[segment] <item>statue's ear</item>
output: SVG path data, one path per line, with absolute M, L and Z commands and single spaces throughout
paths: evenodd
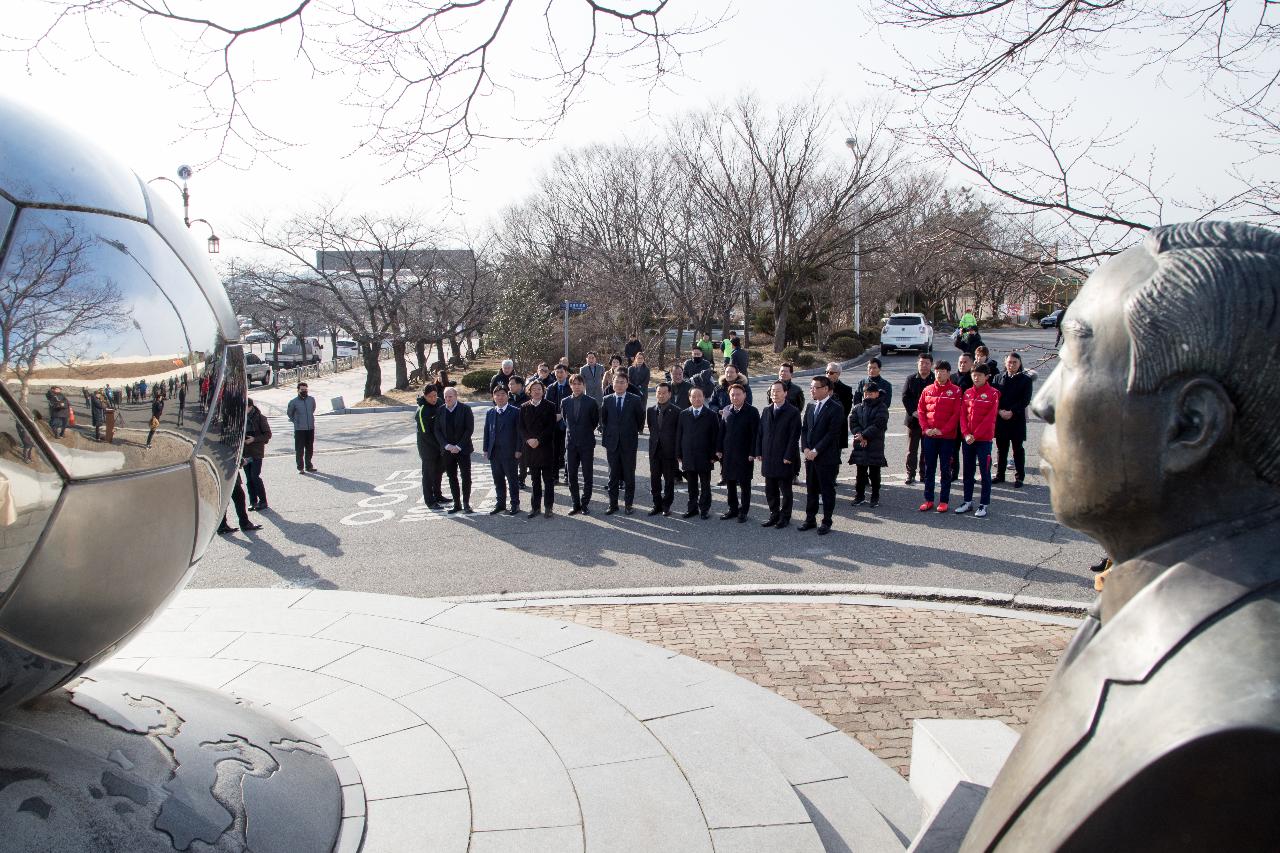
M 1195 469 L 1207 461 L 1214 453 L 1229 442 L 1234 425 L 1235 408 L 1224 388 L 1217 381 L 1204 377 L 1197 377 L 1186 381 L 1176 390 L 1166 453 L 1167 470 L 1181 472 Z

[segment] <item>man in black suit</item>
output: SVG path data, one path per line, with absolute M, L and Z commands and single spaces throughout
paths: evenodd
M 703 519 L 709 518 L 711 499 L 710 476 L 716 456 L 716 449 L 721 419 L 705 405 L 705 398 L 700 388 L 694 388 L 690 394 L 690 407 L 680 413 L 677 434 L 678 462 L 688 481 L 689 489 L 689 506 L 683 517 L 687 519 L 700 514 Z
M 854 389 L 840 380 L 842 370 L 838 362 L 831 362 L 826 365 L 825 372 L 826 377 L 831 381 L 831 395 L 846 413 L 851 412 L 854 404 Z M 845 450 L 849 445 L 847 429 L 842 434 L 840 447 Z
M 804 391 L 792 381 L 794 366 L 788 362 L 784 362 L 779 366 L 778 380 L 783 382 L 786 393 L 787 402 L 799 411 L 804 411 L 805 407 Z
M 686 374 L 682 367 L 678 365 L 673 365 L 670 372 L 670 380 L 671 402 L 677 409 L 682 410 L 689 407 L 689 392 L 694 384 L 685 378 Z
M 613 384 L 614 392 L 603 399 L 600 410 L 602 437 L 609 467 L 609 507 L 605 513 L 610 515 L 617 512 L 619 488 L 624 487 L 625 513 L 632 514 L 635 489 L 635 470 L 638 445 L 638 434 L 644 429 L 645 413 L 644 404 L 641 398 L 628 392 L 628 378 L 624 375 L 615 375 Z
M 740 524 L 747 520 L 750 502 L 751 483 L 753 478 L 759 416 L 758 409 L 746 403 L 745 387 L 736 383 L 730 386 L 730 406 L 722 413 L 722 423 L 717 444 L 722 473 L 726 482 L 728 507 L 721 520 L 736 518 Z
M 762 412 L 758 429 L 755 455 L 761 463 L 765 482 L 765 492 L 770 514 L 762 526 L 783 529 L 790 524 L 793 504 L 793 474 L 800 466 L 799 440 L 801 429 L 801 413 L 786 402 L 786 390 L 782 381 L 775 381 L 770 388 L 771 404 Z
M 680 410 L 673 404 L 670 383 L 660 381 L 656 390 L 656 404 L 647 410 L 647 426 L 649 434 L 648 452 L 650 464 L 651 493 L 654 501 L 649 516 L 660 514 L 669 515 L 674 496 L 677 471 L 677 435 Z
M 497 504 L 490 514 L 495 515 L 507 508 L 508 491 L 511 497 L 509 514 L 514 516 L 519 513 L 520 484 L 517 465 L 520 454 L 519 449 L 518 426 L 519 416 L 517 407 L 509 404 L 509 396 L 505 388 L 498 386 L 493 390 L 494 408 L 487 413 L 483 438 L 483 450 L 485 458 L 489 460 L 497 494 Z
M 817 526 L 819 535 L 825 535 L 830 531 L 835 503 L 835 484 L 841 457 L 840 436 L 846 431 L 845 415 L 838 402 L 830 396 L 830 382 L 824 375 L 811 378 L 811 394 L 814 402 L 807 407 L 803 418 L 801 442 L 805 466 L 807 486 L 806 520 L 798 529 L 805 532 Z M 820 496 L 822 505 L 823 517 L 820 526 L 816 521 Z
M 576 375 L 570 379 L 571 396 L 560 403 L 560 422 L 565 428 L 565 454 L 566 470 L 573 508 L 568 515 L 590 514 L 588 505 L 592 494 L 594 453 L 596 442 L 595 434 L 600 422 L 600 405 L 586 394 L 586 383 L 582 376 Z M 581 493 L 579 489 L 579 470 L 581 470 Z
M 708 369 L 713 368 L 711 362 L 705 358 L 704 354 L 700 348 L 694 347 L 690 352 L 690 358 L 683 363 L 682 368 L 684 374 L 691 377 Z
M 545 398 L 554 408 L 557 414 L 560 410 L 560 404 L 571 395 L 568 366 L 562 364 L 557 364 L 554 369 L 554 378 L 545 388 Z M 554 450 L 557 481 L 565 468 L 565 425 L 562 421 L 558 421 L 554 437 Z
M 437 417 L 435 425 L 437 440 L 443 452 L 444 467 L 450 487 L 453 506 L 448 512 L 453 515 L 459 512 L 471 513 L 470 501 L 471 489 L 471 456 L 473 449 L 474 416 L 469 406 L 459 403 L 457 389 L 447 386 L 444 391 L 444 404 Z M 461 478 L 461 492 L 459 488 L 459 474 Z

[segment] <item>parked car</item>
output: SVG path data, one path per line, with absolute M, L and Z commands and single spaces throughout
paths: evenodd
M 272 367 L 258 355 L 254 353 L 245 353 L 245 365 L 247 382 L 250 387 L 256 382 L 264 386 L 270 384 L 272 377 Z
M 251 331 L 243 337 L 243 341 L 250 344 L 267 343 L 271 342 L 271 337 L 265 331 Z
M 923 314 L 917 313 L 891 314 L 881 333 L 881 355 L 889 355 L 900 349 L 908 349 L 924 353 L 932 353 L 934 331 Z
M 335 341 L 336 348 L 335 353 L 335 357 L 339 358 L 346 357 L 359 357 L 360 353 L 359 346 L 356 341 L 347 339 L 339 339 Z
M 287 338 L 282 342 L 276 355 L 276 363 L 278 368 L 293 368 L 305 365 L 318 364 L 322 359 L 323 344 L 316 337 L 307 337 L 300 341 L 296 338 Z
M 1042 328 L 1052 328 L 1057 327 L 1064 313 L 1065 309 L 1060 308 L 1053 311 L 1041 319 L 1040 324 Z

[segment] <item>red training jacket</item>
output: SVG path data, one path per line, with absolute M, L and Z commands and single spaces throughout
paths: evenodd
M 930 429 L 938 429 L 941 433 L 940 438 L 956 438 L 960 419 L 964 393 L 956 384 L 949 382 L 945 385 L 940 385 L 935 381 L 922 391 L 918 404 L 918 421 L 922 432 L 926 433 Z
M 980 388 L 974 386 L 965 391 L 961 413 L 961 438 L 972 434 L 978 442 L 990 441 L 994 439 L 1000 393 L 988 382 Z

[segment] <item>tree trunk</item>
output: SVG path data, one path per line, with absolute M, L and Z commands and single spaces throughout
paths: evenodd
M 428 368 L 426 352 L 426 340 L 420 339 L 415 342 L 415 357 L 418 369 L 423 376 L 426 377 Z
M 479 339 L 479 335 L 468 332 L 464 339 L 464 344 L 466 351 L 466 357 L 468 361 L 474 361 L 476 358 L 476 351 Z
M 680 356 L 684 351 L 683 340 L 684 324 L 682 321 L 676 331 L 675 348 L 676 360 L 680 361 Z
M 451 354 L 450 359 L 453 360 L 461 360 L 461 352 L 459 343 L 455 334 L 451 333 L 448 336 Z
M 366 371 L 366 379 L 364 393 L 365 398 L 380 396 L 381 392 L 381 369 L 379 359 L 381 342 L 376 340 L 372 342 L 361 342 L 360 346 L 362 357 Z
M 400 390 L 409 390 L 409 373 L 406 355 L 407 343 L 401 339 L 395 339 L 393 343 L 393 354 L 395 366 L 395 389 Z
M 666 341 L 668 329 L 664 320 L 659 326 L 659 333 L 658 358 L 656 364 L 657 370 L 663 370 L 662 365 L 666 364 Z
M 748 280 L 743 287 L 744 324 L 743 343 L 744 348 L 750 351 L 750 331 L 752 323 L 752 317 L 750 305 L 750 284 Z
M 779 300 L 775 307 L 775 328 L 773 350 L 776 353 L 781 353 L 786 346 L 786 331 L 788 316 L 788 306 L 786 301 Z
M 447 365 L 447 360 L 445 355 L 443 337 L 436 337 L 435 345 L 438 355 L 438 362 L 443 366 Z

